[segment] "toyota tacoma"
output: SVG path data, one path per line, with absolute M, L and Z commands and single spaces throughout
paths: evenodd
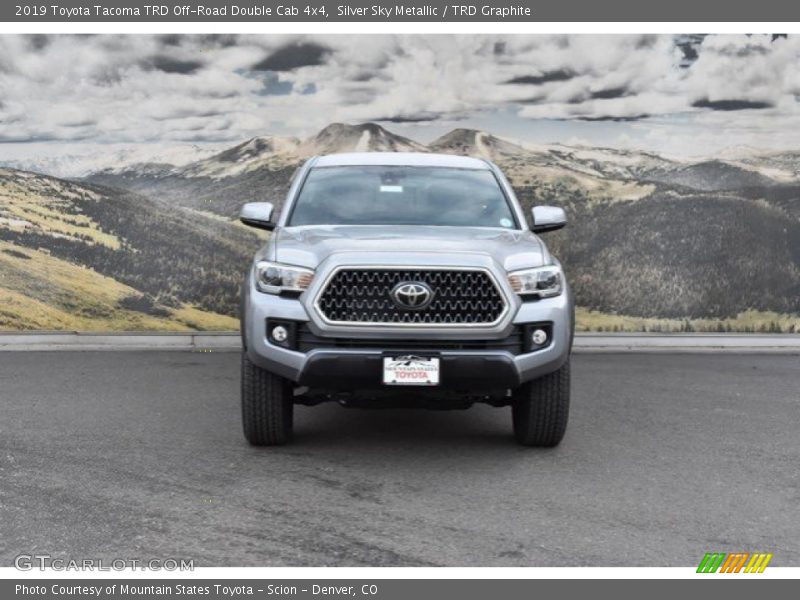
M 560 207 L 535 206 L 528 221 L 508 181 L 496 165 L 478 158 L 418 153 L 347 153 L 312 158 L 297 170 L 278 218 L 269 202 L 248 203 L 241 209 L 240 220 L 250 226 L 273 231 L 267 243 L 256 255 L 242 289 L 242 340 L 241 405 L 245 437 L 253 445 L 279 445 L 292 439 L 294 405 L 336 401 L 347 407 L 388 407 L 465 408 L 478 401 L 499 407 L 511 406 L 515 440 L 527 446 L 556 446 L 562 439 L 567 425 L 570 394 L 570 356 L 574 327 L 574 303 L 561 266 L 537 234 L 563 227 L 567 218 Z

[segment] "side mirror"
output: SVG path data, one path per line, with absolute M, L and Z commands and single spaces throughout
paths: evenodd
M 566 213 L 562 208 L 553 206 L 534 206 L 532 209 L 532 223 L 531 230 L 538 233 L 557 230 L 564 227 L 567 223 Z
M 245 224 L 253 227 L 272 231 L 276 225 L 271 219 L 274 208 L 273 204 L 268 202 L 254 202 L 252 203 L 246 203 L 241 209 L 239 217 L 240 221 Z

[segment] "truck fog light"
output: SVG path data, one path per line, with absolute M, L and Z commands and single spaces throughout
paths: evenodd
M 532 341 L 534 345 L 539 346 L 543 345 L 547 342 L 548 338 L 547 334 L 544 330 L 540 329 L 535 329 L 532 334 Z
M 288 330 L 283 326 L 279 325 L 274 327 L 271 331 L 271 337 L 275 342 L 282 343 L 286 341 L 288 337 Z

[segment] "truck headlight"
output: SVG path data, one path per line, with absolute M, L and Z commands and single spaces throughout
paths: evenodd
M 513 291 L 522 296 L 531 296 L 540 298 L 544 298 L 556 296 L 562 293 L 563 289 L 563 273 L 560 267 L 555 265 L 547 266 L 511 272 L 508 275 L 508 279 Z
M 263 293 L 279 294 L 286 292 L 292 292 L 299 293 L 307 289 L 313 279 L 314 271 L 305 268 L 266 261 L 260 261 L 255 266 L 255 278 L 257 289 Z

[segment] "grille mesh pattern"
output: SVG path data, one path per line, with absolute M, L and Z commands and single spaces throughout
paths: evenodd
M 487 273 L 483 271 L 463 270 L 343 269 L 335 274 L 319 298 L 318 304 L 323 316 L 330 321 L 341 322 L 387 324 L 489 324 L 498 320 L 505 308 L 505 300 Z M 429 305 L 420 310 L 409 310 L 398 307 L 391 298 L 391 291 L 402 282 L 425 282 L 433 291 L 433 298 Z

